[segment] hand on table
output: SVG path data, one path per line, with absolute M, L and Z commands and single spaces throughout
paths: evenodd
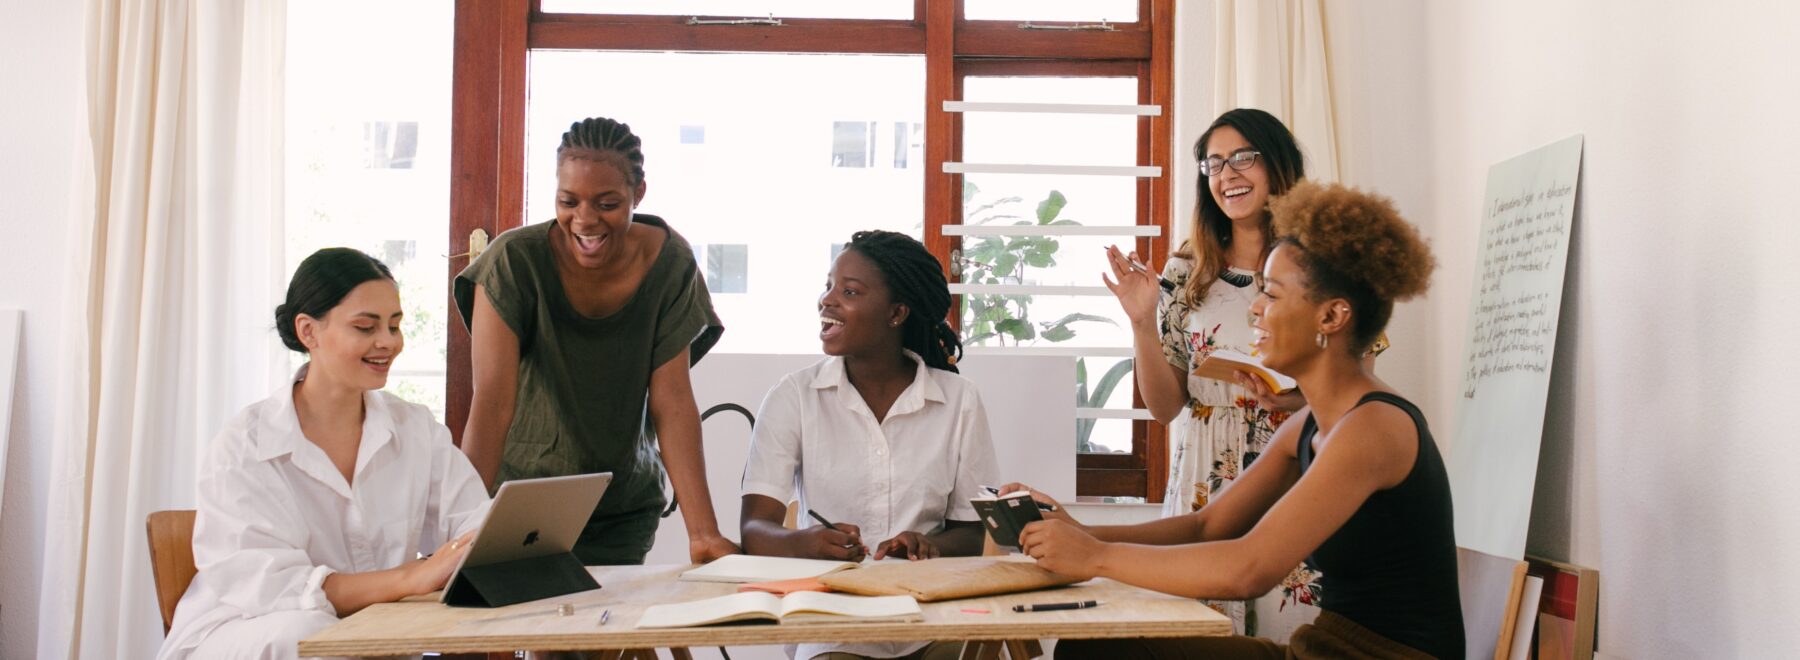
M 907 530 L 880 544 L 873 555 L 874 559 L 879 560 L 890 556 L 914 560 L 938 558 L 942 554 L 935 544 L 923 534 Z
M 1106 544 L 1094 538 L 1077 525 L 1061 520 L 1045 520 L 1028 524 L 1020 534 L 1021 549 L 1027 555 L 1035 559 L 1040 567 L 1058 574 L 1085 580 L 1097 576 L 1100 554 L 1105 551 Z
M 407 573 L 408 591 L 413 595 L 429 593 L 444 588 L 451 575 L 467 553 L 476 533 L 472 531 L 442 545 L 430 556 L 410 564 Z
M 712 536 L 690 538 L 690 561 L 697 564 L 707 563 L 727 555 L 740 553 L 741 549 L 737 544 L 719 535 Z
M 853 524 L 838 522 L 835 529 L 821 525 L 814 526 L 801 531 L 803 539 L 803 556 L 848 561 L 860 561 L 869 553 L 861 538 L 860 528 Z

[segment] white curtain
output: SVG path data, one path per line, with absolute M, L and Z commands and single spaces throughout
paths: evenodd
M 1251 107 L 1264 110 L 1281 119 L 1293 131 L 1307 159 L 1307 179 L 1335 183 L 1339 178 L 1338 150 L 1322 0 L 1215 0 L 1216 19 L 1214 116 L 1234 108 Z
M 196 457 L 236 409 L 263 397 L 281 379 L 285 358 L 270 330 L 283 275 L 282 122 L 286 7 L 283 0 L 88 0 L 87 8 L 85 113 L 89 137 L 79 219 L 72 227 L 66 273 L 68 370 L 59 384 L 38 637 L 39 658 L 137 658 L 153 656 L 162 638 L 144 532 L 146 514 L 159 509 L 192 507 Z

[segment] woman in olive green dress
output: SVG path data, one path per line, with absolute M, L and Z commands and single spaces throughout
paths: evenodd
M 615 478 L 577 542 L 576 553 L 586 565 L 642 563 L 652 544 L 665 499 L 662 492 L 664 465 L 681 505 L 692 561 L 703 562 L 738 551 L 738 545 L 720 535 L 705 477 L 699 418 L 688 371 L 717 341 L 722 331 L 689 244 L 659 217 L 633 213 L 646 192 L 641 141 L 624 123 L 593 117 L 573 124 L 558 149 L 556 219 L 507 231 L 455 279 L 455 302 L 471 333 L 474 394 L 461 446 L 490 488 L 510 479 L 611 471 Z

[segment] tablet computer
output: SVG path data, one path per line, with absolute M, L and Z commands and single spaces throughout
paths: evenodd
M 612 472 L 507 481 L 501 485 L 471 545 L 449 580 L 439 602 L 452 603 L 477 568 L 511 563 L 518 570 L 529 570 L 535 563 L 525 561 L 571 554 L 576 542 L 612 479 Z

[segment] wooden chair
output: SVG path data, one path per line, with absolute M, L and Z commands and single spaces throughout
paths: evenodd
M 157 598 L 165 634 L 170 630 L 176 606 L 197 572 L 193 553 L 192 538 L 196 512 L 192 510 L 167 510 L 150 513 L 146 520 L 147 540 Z

